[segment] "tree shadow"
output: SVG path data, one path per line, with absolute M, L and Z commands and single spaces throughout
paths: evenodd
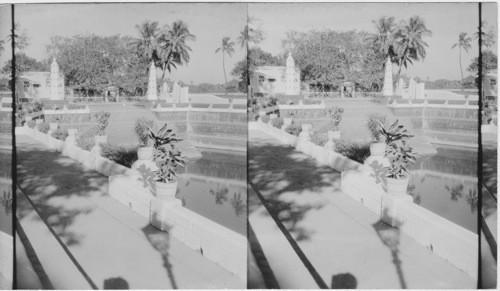
M 356 289 L 357 285 L 357 281 L 356 277 L 349 273 L 339 273 L 341 274 L 334 275 L 332 276 L 331 285 L 331 289 Z
M 340 173 L 329 167 L 319 165 L 313 158 L 307 157 L 290 146 L 261 142 L 251 142 L 248 149 L 248 166 L 249 180 L 262 195 L 270 207 L 269 213 L 280 220 L 297 241 L 308 240 L 313 233 L 311 229 L 300 226 L 300 222 L 304 219 L 307 213 L 312 210 L 320 210 L 323 206 L 323 200 L 312 201 L 306 198 L 308 193 L 322 191 L 324 187 L 330 187 L 336 179 L 340 180 Z M 261 204 L 257 195 L 250 195 L 248 203 L 248 214 L 254 212 Z
M 398 250 L 400 239 L 400 230 L 398 229 L 401 225 L 396 226 L 398 227 L 392 227 L 387 224 L 381 219 L 372 225 L 381 241 L 388 247 L 391 252 L 393 260 L 392 261 L 395 266 L 396 270 L 400 283 L 401 289 L 407 289 L 407 287 L 403 272 L 401 267 L 402 263 L 399 257 L 399 248 Z M 386 210 L 384 210 L 384 218 L 388 215 Z
M 156 176 L 156 172 L 152 169 L 143 164 L 141 166 L 136 169 L 136 171 L 140 174 L 140 178 L 138 178 L 138 180 L 143 182 L 143 187 L 147 189 L 155 196 L 156 196 L 156 188 L 154 185 Z
M 98 197 L 107 194 L 108 178 L 95 171 L 86 170 L 82 165 L 68 157 L 63 156 L 58 152 L 36 143 L 27 137 L 20 137 L 16 146 L 17 162 L 17 184 L 26 196 L 33 204 L 40 217 L 35 216 L 37 220 L 42 220 L 51 227 L 66 245 L 77 245 L 83 239 L 83 235 L 77 231 L 71 228 L 77 219 L 92 212 L 97 206 L 87 198 Z M 18 203 L 15 215 L 21 220 L 31 213 L 33 209 L 25 203 Z
M 166 270 L 167 274 L 169 278 L 173 289 L 178 289 L 176 281 L 174 275 L 173 271 L 173 267 L 169 260 L 170 237 L 168 232 L 159 231 L 150 224 L 142 228 L 142 230 L 148 241 L 160 254 L 163 260 L 163 265 Z
M 117 290 L 124 290 L 129 289 L 129 285 L 127 281 L 121 277 L 117 277 L 113 278 L 105 279 L 103 284 L 104 288 L 102 289 Z

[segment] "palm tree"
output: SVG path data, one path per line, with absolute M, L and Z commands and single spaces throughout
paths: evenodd
M 432 32 L 426 28 L 424 20 L 418 16 L 412 16 L 407 23 L 403 22 L 399 30 L 396 32 L 395 37 L 396 50 L 398 57 L 399 68 L 397 80 L 401 73 L 402 65 L 407 69 L 408 63 L 413 65 L 413 61 L 418 61 L 425 58 L 426 54 L 425 47 L 429 46 L 423 39 L 423 37 L 432 35 Z
M 159 60 L 157 54 L 157 50 L 158 46 L 157 41 L 160 31 L 159 32 L 158 22 L 147 21 L 139 25 L 135 25 L 139 33 L 139 39 L 134 40 L 132 44 L 136 47 L 136 51 L 139 56 L 145 58 L 149 61 L 153 61 L 157 62 Z
M 471 44 L 469 43 L 473 40 L 464 32 L 459 33 L 459 38 L 458 42 L 453 45 L 452 48 L 453 49 L 456 47 L 460 48 L 459 49 L 459 62 L 461 74 L 461 82 L 462 92 L 463 90 L 463 81 L 464 77 L 463 76 L 463 72 L 461 62 L 461 52 L 463 48 L 467 54 L 470 48 L 471 48 Z
M 28 41 L 29 43 L 28 37 L 25 30 L 21 30 L 19 23 L 15 23 L 12 30 L 11 34 L 8 35 L 8 41 L 11 42 L 14 40 L 14 48 L 18 50 L 19 51 L 21 51 L 28 46 Z
M 187 44 L 188 41 L 193 41 L 197 38 L 189 32 L 187 24 L 182 21 L 176 21 L 170 26 L 165 26 L 157 41 L 158 43 L 158 54 L 162 71 L 162 81 L 165 82 L 166 71 L 171 72 L 172 67 L 176 69 L 178 65 L 182 65 L 189 62 L 190 59 L 189 52 L 193 50 Z
M 217 48 L 214 53 L 218 53 L 220 51 L 222 52 L 223 68 L 225 80 L 226 88 L 226 94 L 227 92 L 227 80 L 225 68 L 225 54 L 228 54 L 229 58 L 234 52 L 234 42 L 230 41 L 230 37 L 223 37 L 221 47 Z
M 238 44 L 240 44 L 242 49 L 243 48 L 249 46 L 250 44 L 254 44 L 255 45 L 259 43 L 264 39 L 263 32 L 261 29 L 254 27 L 253 22 L 254 24 L 255 18 L 250 17 L 248 20 L 248 23 L 240 33 L 240 35 L 237 39 Z
M 491 26 L 488 32 L 486 32 L 487 23 L 488 22 L 484 20 L 482 21 L 481 22 L 481 36 L 482 46 L 488 48 L 494 45 L 495 41 L 495 33 Z M 479 38 L 479 31 L 476 31 L 473 35 L 476 40 Z
M 372 21 L 375 25 L 377 33 L 369 38 L 376 50 L 387 57 L 391 57 L 391 58 L 395 56 L 394 39 L 394 35 L 396 28 L 395 21 L 395 17 L 382 17 L 377 20 Z

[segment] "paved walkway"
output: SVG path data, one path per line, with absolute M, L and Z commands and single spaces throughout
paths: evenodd
M 17 216 L 44 270 L 55 289 L 87 289 L 94 285 L 100 289 L 160 289 L 183 288 L 198 289 L 213 288 L 242 288 L 246 286 L 241 280 L 203 257 L 164 232 L 157 231 L 147 221 L 107 195 L 108 178 L 94 171 L 84 169 L 79 163 L 52 150 L 28 137 L 18 135 L 17 140 L 18 185 L 23 193 L 18 193 L 18 202 Z M 62 246 L 56 240 L 51 231 L 58 235 Z M 89 275 L 86 280 L 84 274 Z M 34 209 L 29 201 L 34 204 Z
M 328 287 L 383 288 L 476 288 L 476 282 L 465 273 L 423 247 L 407 236 L 389 227 L 374 214 L 341 192 L 340 187 L 340 173 L 328 167 L 320 166 L 312 159 L 290 147 L 284 145 L 261 131 L 249 131 L 249 179 L 257 188 L 271 208 L 270 212 L 282 222 Z M 259 217 L 267 214 L 252 194 L 249 198 L 249 220 L 257 235 L 259 225 L 253 226 L 251 221 L 259 221 Z M 296 266 L 281 261 L 282 270 L 273 270 L 280 286 L 285 284 L 287 272 L 290 278 Z M 394 254 L 378 237 L 378 232 L 389 233 L 394 236 L 399 235 L 399 244 Z M 281 247 L 276 245 L 263 245 L 264 253 L 278 252 Z

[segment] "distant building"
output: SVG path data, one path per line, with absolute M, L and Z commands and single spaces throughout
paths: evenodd
M 482 87 L 484 94 L 485 97 L 489 97 L 494 96 L 496 99 L 497 95 L 497 70 L 488 73 L 484 76 L 482 84 Z
M 286 66 L 259 66 L 255 69 L 252 77 L 250 80 L 250 85 L 253 93 L 270 94 L 298 95 L 300 92 L 300 70 L 296 67 L 293 59 L 290 53 L 289 53 L 286 64 Z
M 16 93 L 17 97 L 30 99 L 37 98 L 41 98 L 53 100 L 64 100 L 64 75 L 59 70 L 59 68 L 54 58 L 51 67 L 51 72 L 23 72 L 16 81 Z

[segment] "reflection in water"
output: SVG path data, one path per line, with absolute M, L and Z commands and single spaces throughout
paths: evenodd
M 412 196 L 415 203 L 471 231 L 477 233 L 477 174 L 476 156 L 477 152 L 452 149 L 444 149 L 440 148 L 437 155 L 423 157 L 411 167 L 411 175 L 408 189 L 408 193 Z
M 3 206 L 5 213 L 10 214 L 12 211 L 12 196 L 10 192 L 4 191 L 3 190 L 3 195 L 4 196 L 0 197 L 0 204 Z
M 179 192 L 176 197 L 181 199 L 183 206 L 201 215 L 241 234 L 246 235 L 246 157 L 242 155 L 234 155 L 226 153 L 208 151 L 202 152 L 203 157 L 191 162 L 184 168 L 184 172 L 179 179 L 184 181 L 179 184 Z

